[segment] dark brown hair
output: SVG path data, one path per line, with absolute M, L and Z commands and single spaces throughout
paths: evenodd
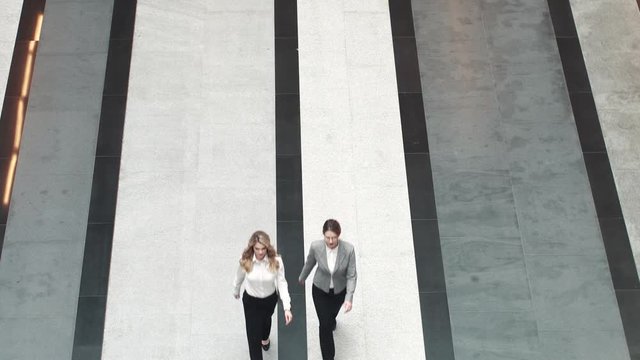
M 323 226 L 323 234 L 327 232 L 327 231 L 331 231 L 335 233 L 338 237 L 341 233 L 341 227 L 338 221 L 334 219 L 329 219 L 327 220 L 326 220 Z

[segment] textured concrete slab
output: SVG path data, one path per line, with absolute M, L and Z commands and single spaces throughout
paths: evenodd
M 233 298 L 231 283 L 241 254 L 253 230 L 264 229 L 276 243 L 275 111 L 273 3 L 222 1 L 138 1 L 125 128 L 103 349 L 103 359 L 141 358 L 158 359 L 235 359 L 248 357 L 242 302 Z M 277 321 L 274 317 L 271 336 L 273 343 L 265 359 L 277 359 L 278 350 Z
M 414 260 L 407 188 L 394 65 L 394 58 L 388 9 L 386 2 L 298 2 L 299 32 L 302 164 L 305 243 L 307 250 L 311 241 L 322 238 L 321 228 L 323 221 L 330 217 L 338 219 L 343 225 L 342 238 L 355 244 L 358 260 L 359 284 L 356 290 L 352 312 L 338 315 L 338 326 L 335 333 L 337 358 L 362 359 L 387 359 L 393 357 L 419 359 L 425 356 L 420 318 L 419 302 Z M 307 337 L 309 359 L 319 359 L 318 323 L 311 297 L 307 295 Z M 380 226 L 381 222 L 394 224 L 392 232 Z M 387 266 L 401 267 L 398 272 L 384 271 Z M 403 312 L 393 311 L 400 301 Z M 390 238 L 394 238 L 392 247 L 387 246 Z M 404 293 L 401 299 L 391 294 Z M 307 283 L 308 294 L 311 286 Z

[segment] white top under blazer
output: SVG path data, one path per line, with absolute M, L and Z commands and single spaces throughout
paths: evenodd
M 277 256 L 276 259 L 279 265 L 279 269 L 275 272 L 269 271 L 269 264 L 267 256 L 262 260 L 257 260 L 254 254 L 253 261 L 253 268 L 248 274 L 243 267 L 239 264 L 233 284 L 234 288 L 233 293 L 234 296 L 239 296 L 241 286 L 244 282 L 245 291 L 251 296 L 259 298 L 265 298 L 271 295 L 276 291 L 276 287 L 283 305 L 283 310 L 290 310 L 290 296 L 288 292 L 288 285 L 285 278 L 284 265 L 281 257 Z

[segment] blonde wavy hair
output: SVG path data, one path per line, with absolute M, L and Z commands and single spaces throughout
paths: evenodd
M 266 254 L 269 264 L 269 271 L 276 272 L 279 268 L 279 264 L 276 259 L 277 253 L 275 249 L 271 244 L 270 236 L 265 232 L 260 230 L 253 233 L 250 238 L 247 246 L 243 252 L 240 260 L 240 264 L 247 273 L 251 271 L 253 266 L 254 246 L 259 243 L 265 246 L 267 250 L 267 254 Z

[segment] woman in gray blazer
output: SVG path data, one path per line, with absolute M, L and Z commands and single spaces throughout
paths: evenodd
M 319 333 L 320 343 L 323 360 L 333 360 L 335 355 L 335 346 L 332 332 L 336 327 L 336 318 L 342 305 L 347 313 L 352 307 L 352 301 L 357 279 L 356 262 L 354 246 L 346 241 L 339 239 L 341 228 L 339 222 L 333 219 L 325 220 L 323 227 L 324 240 L 313 241 L 307 259 L 299 276 L 299 281 L 302 285 L 316 264 L 318 265 L 313 281 L 312 295 L 319 322 Z

